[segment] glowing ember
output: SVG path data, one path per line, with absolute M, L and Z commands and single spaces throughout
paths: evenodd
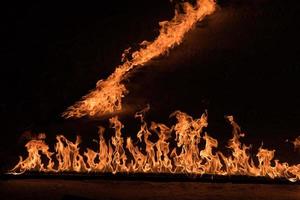
M 207 134 L 203 129 L 208 126 L 207 119 L 207 113 L 205 113 L 198 119 L 194 119 L 185 113 L 177 111 L 170 115 L 176 117 L 177 122 L 174 126 L 170 127 L 160 123 L 151 123 L 150 127 L 142 116 L 147 109 L 140 112 L 135 115 L 141 122 L 140 130 L 137 132 L 136 139 L 129 137 L 125 140 L 122 136 L 122 131 L 123 125 L 118 119 L 118 117 L 113 117 L 109 121 L 115 132 L 108 142 L 104 138 L 104 127 L 99 127 L 99 147 L 96 151 L 88 148 L 81 156 L 79 145 L 80 141 L 79 136 L 74 143 L 61 135 L 56 137 L 57 142 L 55 146 L 55 152 L 51 152 L 43 137 L 29 141 L 25 146 L 28 152 L 28 157 L 24 160 L 21 156 L 19 162 L 11 171 L 12 174 L 19 174 L 29 171 L 56 172 L 108 172 L 115 173 L 119 172 L 134 173 L 138 172 L 145 173 L 181 173 L 196 174 L 200 175 L 205 174 L 229 175 L 266 176 L 272 178 L 280 177 L 293 181 L 300 180 L 300 164 L 296 165 L 291 165 L 274 160 L 275 150 L 268 150 L 260 147 L 256 156 L 257 158 L 256 163 L 249 152 L 250 146 L 240 143 L 240 138 L 244 136 L 239 126 L 234 120 L 232 116 L 226 117 L 232 127 L 233 138 L 229 140 L 227 148 L 231 151 L 230 155 L 226 155 L 217 150 L 218 145 L 218 141 Z M 154 141 L 149 138 L 152 134 L 156 134 L 159 138 Z M 178 144 L 171 149 L 172 142 Z M 200 148 L 201 143 L 205 144 L 204 148 Z
M 295 150 L 300 150 L 300 136 L 299 136 L 295 139 L 296 140 L 292 142 L 294 146 Z
M 159 23 L 160 27 L 160 34 L 153 42 L 143 41 L 140 45 L 140 49 L 132 53 L 129 52 L 130 48 L 124 51 L 122 58 L 123 64 L 119 65 L 111 75 L 105 80 L 98 81 L 95 89 L 88 94 L 80 101 L 71 106 L 63 113 L 63 117 L 68 118 L 73 117 L 77 118 L 85 116 L 95 117 L 96 116 L 100 116 L 104 114 L 119 111 L 122 109 L 122 99 L 127 92 L 128 92 L 125 86 L 122 82 L 134 69 L 141 67 L 150 60 L 166 53 L 175 46 L 181 43 L 186 33 L 193 28 L 195 24 L 206 16 L 214 12 L 215 8 L 215 0 L 197 0 L 194 7 L 188 3 L 182 3 L 183 13 L 175 12 L 175 15 L 173 19 L 169 21 L 164 21 Z

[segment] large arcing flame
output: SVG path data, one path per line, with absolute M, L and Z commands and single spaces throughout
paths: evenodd
M 217 150 L 218 146 L 218 141 L 207 134 L 204 130 L 208 125 L 206 112 L 199 119 L 195 119 L 183 112 L 177 111 L 170 116 L 176 116 L 177 122 L 174 126 L 169 127 L 164 124 L 152 122 L 150 127 L 142 116 L 145 111 L 136 114 L 136 116 L 141 122 L 140 130 L 138 131 L 135 139 L 129 137 L 125 140 L 122 135 L 123 124 L 118 119 L 118 117 L 113 117 L 109 121 L 116 133 L 107 141 L 104 137 L 105 132 L 103 127 L 99 127 L 99 147 L 96 151 L 88 148 L 82 155 L 79 147 L 80 143 L 79 136 L 74 143 L 61 135 L 56 137 L 57 141 L 55 148 L 55 152 L 50 151 L 49 147 L 45 142 L 43 137 L 31 140 L 26 145 L 28 156 L 24 160 L 21 156 L 19 162 L 11 171 L 12 174 L 20 174 L 28 171 L 55 172 L 91 172 L 132 173 L 175 173 L 228 175 L 263 176 L 273 178 L 285 178 L 291 181 L 296 181 L 300 180 L 300 164 L 294 165 L 274 160 L 275 150 L 270 150 L 260 147 L 256 155 L 257 159 L 252 158 L 250 151 L 250 146 L 241 143 L 240 138 L 244 136 L 239 126 L 234 120 L 232 116 L 226 117 L 232 127 L 232 139 L 228 141 L 229 156 Z M 155 133 L 157 136 L 155 140 L 150 136 Z M 173 147 L 174 143 L 178 145 Z
M 216 4 L 214 0 L 197 0 L 194 6 L 188 3 L 182 3 L 183 13 L 175 12 L 175 15 L 173 19 L 169 21 L 164 21 L 159 23 L 160 27 L 160 34 L 153 42 L 143 41 L 140 45 L 140 49 L 134 52 L 129 57 L 127 49 L 124 53 L 121 60 L 125 62 L 117 67 L 113 73 L 105 80 L 98 81 L 95 89 L 88 94 L 80 101 L 71 106 L 63 113 L 63 117 L 68 118 L 72 117 L 79 118 L 85 116 L 93 117 L 122 110 L 122 99 L 127 92 L 128 92 L 125 86 L 122 82 L 126 77 L 134 69 L 142 66 L 149 61 L 154 58 L 164 54 L 177 45 L 181 43 L 186 33 L 193 28 L 195 24 L 206 16 L 214 12 Z

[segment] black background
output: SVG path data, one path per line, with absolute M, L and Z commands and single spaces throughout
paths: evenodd
M 134 136 L 138 125 L 132 117 L 135 111 L 149 103 L 152 107 L 147 119 L 171 124 L 172 120 L 168 119 L 169 114 L 178 109 L 197 117 L 207 108 L 209 115 L 209 133 L 220 140 L 220 145 L 224 147 L 230 135 L 230 130 L 223 117 L 227 114 L 234 115 L 244 131 L 248 134 L 245 142 L 254 144 L 253 154 L 263 141 L 265 148 L 277 148 L 277 156 L 285 161 L 296 161 L 300 155 L 293 151 L 293 146 L 284 140 L 296 138 L 300 133 L 300 99 L 299 88 L 300 84 L 299 41 L 299 2 L 286 0 L 226 1 L 218 1 L 219 6 L 216 13 L 197 25 L 194 30 L 187 34 L 182 44 L 170 51 L 168 55 L 155 59 L 133 74 L 127 82 L 130 93 L 124 100 L 124 107 L 132 108 L 120 117 L 129 131 L 125 134 Z M 120 57 L 123 50 L 130 46 L 137 47 L 142 40 L 153 40 L 159 33 L 158 21 L 168 20 L 173 17 L 176 2 L 171 3 L 167 0 L 147 1 L 126 0 L 92 3 L 61 3 L 46 2 L 30 4 L 26 2 L 5 7 L 5 21 L 2 26 L 3 38 L 1 75 L 2 95 L 0 105 L 2 127 L 1 132 L 0 159 L 1 169 L 6 169 L 14 165 L 18 155 L 23 153 L 26 140 L 25 133 L 29 131 L 33 133 L 46 132 L 49 143 L 53 144 L 56 134 L 64 133 L 73 140 L 76 134 L 81 135 L 85 143 L 91 143 L 91 138 L 97 138 L 97 125 L 107 125 L 107 119 L 92 119 L 64 120 L 60 116 L 67 106 L 71 105 L 95 86 L 97 80 L 107 77 L 120 62 Z

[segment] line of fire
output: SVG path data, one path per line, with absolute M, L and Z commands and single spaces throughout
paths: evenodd
M 77 137 L 74 143 L 62 135 L 56 136 L 55 152 L 51 152 L 49 147 L 44 140 L 46 136 L 42 133 L 38 135 L 36 139 L 30 141 L 25 145 L 29 156 L 24 159 L 21 156 L 19 163 L 11 170 L 10 174 L 17 175 L 29 171 L 50 172 L 54 173 L 63 172 L 68 172 L 87 173 L 91 172 L 110 173 L 114 174 L 119 173 L 149 173 L 184 174 L 201 175 L 206 174 L 226 176 L 238 175 L 259 177 L 280 178 L 285 178 L 292 182 L 299 181 L 300 175 L 300 164 L 293 165 L 274 159 L 275 154 L 275 150 L 270 150 L 260 147 L 256 155 L 258 163 L 256 166 L 249 152 L 250 146 L 240 142 L 240 138 L 245 136 L 238 124 L 234 121 L 233 116 L 226 116 L 227 121 L 232 125 L 232 137 L 228 142 L 228 148 L 232 153 L 229 155 L 225 155 L 221 152 L 216 150 L 218 146 L 218 141 L 203 131 L 208 125 L 207 119 L 208 115 L 205 112 L 199 119 L 194 119 L 187 114 L 179 111 L 170 114 L 177 119 L 177 123 L 171 127 L 166 126 L 165 124 L 152 122 L 149 126 L 144 119 L 145 112 L 149 107 L 139 112 L 134 116 L 139 119 L 141 123 L 140 129 L 136 135 L 136 142 L 130 137 L 126 138 L 122 137 L 122 132 L 123 124 L 119 121 L 117 116 L 109 119 L 111 126 L 114 130 L 114 134 L 107 142 L 104 137 L 105 131 L 105 127 L 99 127 L 99 138 L 97 142 L 100 145 L 98 150 L 87 149 L 82 156 L 79 146 L 81 137 Z M 158 139 L 156 141 L 152 141 L 148 138 L 155 133 Z M 295 148 L 299 148 L 299 136 L 294 142 Z M 176 142 L 176 147 L 170 148 L 171 139 Z M 204 143 L 204 149 L 199 148 L 200 143 Z

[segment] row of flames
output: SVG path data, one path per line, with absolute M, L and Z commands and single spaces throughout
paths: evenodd
M 141 122 L 141 126 L 136 136 L 138 140 L 134 141 L 131 137 L 127 137 L 126 142 L 122 135 L 123 124 L 119 121 L 117 116 L 110 119 L 109 121 L 114 130 L 114 135 L 107 142 L 104 136 L 104 127 L 99 127 L 99 149 L 95 151 L 89 148 L 82 154 L 80 150 L 80 140 L 79 136 L 74 143 L 61 135 L 56 136 L 55 152 L 51 152 L 49 147 L 44 141 L 45 135 L 41 133 L 39 138 L 31 140 L 25 145 L 28 152 L 28 157 L 24 159 L 20 156 L 20 162 L 9 172 L 13 174 L 19 174 L 29 171 L 54 172 L 89 172 L 134 173 L 138 172 L 143 173 L 183 173 L 200 175 L 204 174 L 227 175 L 266 176 L 272 178 L 285 178 L 293 182 L 300 180 L 300 164 L 292 165 L 274 159 L 275 150 L 270 150 L 260 147 L 256 156 L 258 162 L 256 165 L 249 151 L 250 147 L 240 142 L 240 138 L 244 136 L 239 126 L 234 120 L 232 116 L 225 117 L 232 126 L 232 137 L 228 142 L 228 148 L 232 154 L 227 156 L 217 150 L 218 145 L 218 141 L 207 134 L 203 129 L 208 126 L 207 117 L 208 117 L 206 112 L 198 119 L 194 119 L 187 114 L 179 111 L 174 112 L 171 116 L 176 117 L 177 123 L 170 128 L 164 124 L 152 122 L 149 127 L 143 116 L 144 110 L 135 115 Z M 155 141 L 151 141 L 150 136 L 155 133 L 159 138 Z M 172 150 L 169 143 L 174 139 L 177 145 Z M 294 142 L 295 146 L 300 144 L 299 136 Z M 201 150 L 200 144 L 206 144 Z

